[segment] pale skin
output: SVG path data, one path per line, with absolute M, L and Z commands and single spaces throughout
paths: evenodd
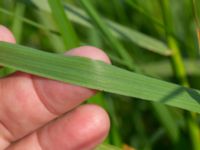
M 5 78 L 0 79 L 0 150 L 6 149 L 7 150 L 64 150 L 92 150 L 105 139 L 109 131 L 110 123 L 107 113 L 100 107 L 92 104 L 80 105 L 84 101 L 95 94 L 95 90 L 85 88 L 69 84 L 47 79 L 21 72 L 16 72 L 16 73 Z M 111 62 L 105 53 L 97 48 L 85 46 L 71 50 L 65 54 L 68 55 L 77 55 L 103 61 L 107 63 Z M 11 32 L 3 26 L 0 26 L 0 41 L 15 43 L 15 40 Z

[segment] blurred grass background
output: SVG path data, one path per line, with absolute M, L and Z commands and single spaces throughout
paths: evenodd
M 191 0 L 108 0 L 45 0 L 0 0 L 0 24 L 4 25 L 10 28 L 14 34 L 18 43 L 52 52 L 61 53 L 68 49 L 82 45 L 91 45 L 103 49 L 110 57 L 114 65 L 149 76 L 199 89 L 200 87 L 200 73 L 199 50 L 197 33 L 199 26 L 196 20 L 200 14 L 200 1 Z M 114 95 L 106 93 L 100 93 L 88 100 L 88 103 L 95 103 L 102 106 L 109 112 L 111 120 L 111 128 L 110 133 L 105 143 L 117 146 L 128 150 L 132 148 L 144 150 L 159 149 L 174 149 L 187 150 L 189 149 L 200 150 L 200 134 L 199 130 L 200 116 L 189 113 L 179 109 L 164 106 L 160 104 L 147 102 L 118 95 Z

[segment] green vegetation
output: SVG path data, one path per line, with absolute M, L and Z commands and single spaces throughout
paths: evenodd
M 95 103 L 105 108 L 110 115 L 111 121 L 111 129 L 108 137 L 103 144 L 96 149 L 101 150 L 110 150 L 127 149 L 125 145 L 136 149 L 143 150 L 171 149 L 180 150 L 200 150 L 200 89 L 200 72 L 199 49 L 198 40 L 199 30 L 200 2 L 197 0 L 184 0 L 180 1 L 170 0 L 91 0 L 22 0 L 10 1 L 2 0 L 0 3 L 0 23 L 10 28 L 13 32 L 19 45 L 8 44 L 0 41 L 0 65 L 7 66 L 0 70 L 1 77 L 5 76 L 18 70 L 50 78 L 104 91 L 89 99 L 87 103 Z M 78 57 L 66 57 L 52 53 L 63 53 L 64 51 L 82 45 L 91 45 L 103 49 L 110 57 L 113 65 L 108 65 L 101 62 Z M 37 49 L 46 51 L 47 52 L 38 51 Z

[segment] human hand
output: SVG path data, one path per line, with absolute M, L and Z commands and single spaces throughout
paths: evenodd
M 88 150 L 92 149 L 97 145 L 101 143 L 108 134 L 109 126 L 109 119 L 107 114 L 103 109 L 98 106 L 89 104 L 77 106 L 82 102 L 96 93 L 96 91 L 89 89 L 52 80 L 47 79 L 21 72 L 17 72 L 5 78 L 0 79 L 0 149 L 15 150 Z M 101 60 L 107 63 L 110 63 L 108 56 L 97 48 L 89 47 L 81 47 L 70 51 L 65 55 L 76 55 Z M 0 26 L 0 41 L 5 41 L 15 43 L 15 39 L 9 30 L 2 26 Z

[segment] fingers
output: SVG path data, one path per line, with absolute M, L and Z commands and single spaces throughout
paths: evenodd
M 93 149 L 96 145 L 101 143 L 108 133 L 109 127 L 109 120 L 108 116 L 105 111 L 101 108 L 97 106 L 93 105 L 84 105 L 86 106 L 81 106 L 77 108 L 71 112 L 65 115 L 61 118 L 49 124 L 38 131 L 25 138 L 14 144 L 9 147 L 8 150 L 17 150 L 21 149 L 38 150 L 44 149 L 45 150 L 53 150 L 57 149 L 62 150 L 88 150 Z
M 100 49 L 89 46 L 83 46 L 81 47 L 82 49 L 78 48 L 72 50 L 67 52 L 66 55 L 79 56 L 91 58 L 95 60 L 100 60 L 105 62 L 106 63 L 111 64 L 111 62 L 107 55 L 104 52 L 103 54 L 101 49 L 100 51 Z M 84 51 L 82 50 L 83 49 L 84 49 Z M 98 56 L 97 54 L 98 52 Z
M 0 120 L 6 127 L 10 132 L 12 136 L 6 138 L 12 141 L 22 137 L 36 129 L 42 126 L 51 120 L 68 111 L 72 109 L 82 102 L 96 93 L 94 90 L 89 89 L 69 84 L 47 79 L 29 75 L 30 74 L 18 73 L 8 77 L 0 80 L 0 88 L 1 86 L 0 95 L 1 102 L 0 109 Z M 95 48 L 85 49 L 85 46 L 71 51 L 86 51 L 84 55 L 89 55 L 91 50 L 96 56 L 101 56 L 102 60 L 102 56 L 106 56 L 103 52 Z
M 95 94 L 95 91 L 90 89 L 85 88 L 64 83 L 35 76 L 30 75 L 25 73 L 18 72 L 6 78 L 0 79 L 0 130 L 2 134 L 0 136 L 0 144 L 2 139 L 6 139 L 8 141 L 14 141 L 30 133 L 39 128 L 60 115 L 72 109 L 85 100 Z M 96 48 L 90 47 L 82 47 L 75 49 L 71 50 L 67 55 L 76 55 L 83 56 L 104 61 L 109 63 L 109 59 L 105 53 L 100 50 Z M 11 34 L 7 29 L 0 29 L 0 36 L 6 34 L 10 34 L 5 37 L 9 37 L 10 41 L 14 41 Z
M 16 41 L 14 37 L 10 31 L 5 27 L 1 25 L 0 26 L 0 41 L 3 41 L 12 43 L 16 43 Z
M 0 149 L 4 149 L 4 146 L 5 148 L 8 144 L 9 146 L 9 141 L 5 138 L 7 137 L 11 136 L 10 135 L 9 131 L 6 128 L 1 121 L 0 119 L 0 133 L 1 131 L 0 138 Z M 0 41 L 8 42 L 13 43 L 15 43 L 16 42 L 14 37 L 10 31 L 6 28 L 4 26 L 0 25 Z M 1 65 L 0 67 L 1 69 Z
M 59 82 L 58 81 L 50 80 L 42 78 L 39 78 L 35 76 L 34 75 L 33 80 L 34 86 L 42 102 L 50 112 L 51 112 L 58 115 L 66 111 L 71 109 L 82 102 L 83 102 L 83 100 L 87 99 L 96 93 L 96 92 L 97 91 L 86 88 L 73 85 Z M 98 49 L 93 47 L 85 46 L 84 47 L 76 48 L 64 54 L 69 55 L 71 55 L 87 57 L 92 59 L 101 60 L 107 63 L 111 63 L 108 57 L 105 53 Z

